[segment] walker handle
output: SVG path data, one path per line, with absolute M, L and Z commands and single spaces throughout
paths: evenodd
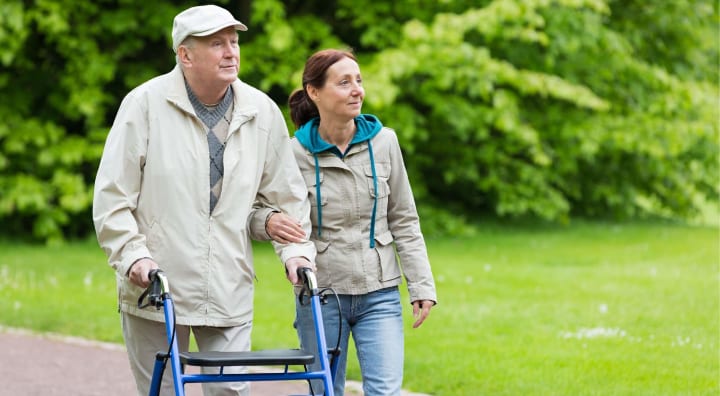
M 153 306 L 158 310 L 162 308 L 164 299 L 169 293 L 169 288 L 167 282 L 167 278 L 161 269 L 153 269 L 148 272 L 148 276 L 150 283 L 144 292 L 140 296 L 138 300 L 138 307 L 142 309 L 149 306 Z M 143 303 L 147 298 L 147 303 L 143 304 Z

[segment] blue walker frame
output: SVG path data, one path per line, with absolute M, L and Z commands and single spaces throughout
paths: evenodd
M 168 352 L 157 352 L 149 394 L 151 396 L 159 396 L 160 389 L 166 364 L 170 363 L 173 379 L 175 396 L 185 396 L 184 384 L 195 383 L 271 381 L 303 380 L 322 379 L 325 389 L 324 396 L 334 396 L 333 383 L 337 368 L 337 359 L 332 359 L 332 365 L 327 355 L 331 354 L 335 356 L 340 352 L 336 349 L 328 350 L 326 343 L 321 308 L 321 298 L 315 275 L 309 268 L 298 268 L 298 274 L 303 281 L 304 293 L 309 295 L 318 347 L 318 351 L 326 351 L 326 353 L 318 353 L 320 361 L 320 370 L 316 371 L 293 372 L 289 371 L 289 366 L 302 365 L 306 367 L 315 361 L 314 353 L 296 349 L 225 352 L 179 352 L 175 332 L 174 304 L 170 293 L 168 279 L 161 270 L 152 270 L 149 275 L 151 283 L 146 292 L 149 304 L 164 309 L 165 325 L 169 348 Z M 224 368 L 233 366 L 284 366 L 284 372 L 235 373 L 224 373 Z M 212 374 L 194 373 L 185 373 L 184 366 L 219 367 L 219 373 Z

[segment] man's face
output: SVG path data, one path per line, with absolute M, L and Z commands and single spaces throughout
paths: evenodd
M 232 83 L 237 77 L 239 69 L 239 53 L 238 36 L 236 31 L 232 26 L 208 36 L 202 37 L 194 37 L 193 43 L 188 48 L 188 55 L 192 64 L 193 74 L 200 80 L 207 81 L 208 83 L 217 82 Z

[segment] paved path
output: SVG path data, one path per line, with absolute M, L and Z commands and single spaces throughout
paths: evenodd
M 23 330 L 0 327 L 0 396 L 57 396 L 61 395 L 82 396 L 128 396 L 136 393 L 124 347 L 116 344 L 96 342 L 77 338 L 52 335 L 36 334 Z M 274 381 L 272 382 L 252 382 L 251 387 L 251 396 L 271 396 L 307 394 L 307 384 L 302 381 Z M 346 396 L 362 396 L 362 391 L 359 383 L 349 380 L 346 386 Z M 186 389 L 187 396 L 203 396 L 199 384 L 187 384 Z M 407 392 L 403 392 L 403 396 L 428 396 Z
M 135 394 L 135 388 L 124 348 L 115 344 L 95 342 L 74 338 L 34 334 L 20 330 L 0 328 L 0 395 L 47 396 L 71 395 L 76 396 L 126 396 Z M 251 396 L 271 396 L 299 394 L 306 392 L 307 387 L 303 381 L 275 381 L 273 382 L 252 382 L 251 387 Z M 203 396 L 199 384 L 187 384 L 186 389 L 187 396 Z M 351 395 L 363 395 L 356 392 Z

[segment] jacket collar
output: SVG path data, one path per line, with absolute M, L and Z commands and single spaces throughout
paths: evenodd
M 323 140 L 320 136 L 318 129 L 320 119 L 316 117 L 307 122 L 303 125 L 295 132 L 295 136 L 304 148 L 314 154 L 320 153 L 334 148 L 335 146 Z M 368 114 L 361 114 L 354 119 L 356 126 L 356 132 L 350 143 L 351 149 L 353 145 L 371 140 L 382 128 L 382 124 L 376 116 Z
M 251 101 L 252 95 L 248 95 L 250 87 L 239 79 L 236 79 L 232 84 L 234 99 L 234 106 L 230 128 L 231 131 L 240 125 L 256 117 L 259 112 L 258 107 Z M 185 86 L 185 78 L 179 65 L 176 65 L 168 75 L 170 80 L 168 91 L 166 95 L 167 100 L 188 114 L 195 115 L 194 109 L 189 99 Z

